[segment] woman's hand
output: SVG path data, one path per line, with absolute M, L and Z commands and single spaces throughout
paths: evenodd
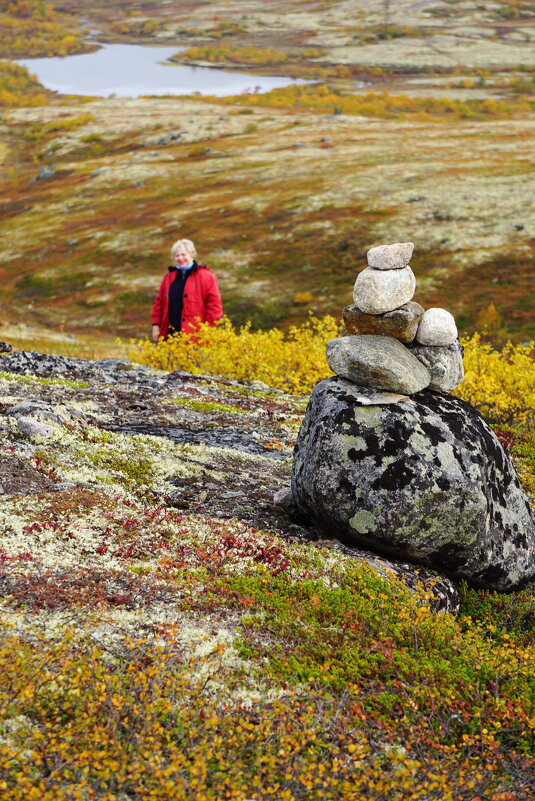
M 157 343 L 160 335 L 160 326 L 158 325 L 152 325 L 152 330 L 151 337 L 153 342 Z

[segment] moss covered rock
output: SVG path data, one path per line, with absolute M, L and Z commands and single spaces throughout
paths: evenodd
M 514 467 L 501 445 L 475 408 L 450 395 L 426 390 L 396 404 L 363 406 L 356 400 L 350 382 L 335 376 L 319 383 L 313 390 L 297 442 L 293 467 L 292 488 L 296 505 L 324 531 L 347 542 L 400 558 L 430 565 L 451 576 L 466 579 L 476 585 L 505 592 L 535 577 L 535 523 Z

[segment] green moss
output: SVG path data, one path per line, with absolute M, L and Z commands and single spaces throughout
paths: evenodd
M 77 389 L 86 388 L 90 385 L 81 381 L 77 381 L 69 379 L 38 377 L 33 375 L 29 376 L 22 375 L 1 371 L 0 374 L 0 379 L 3 379 L 7 381 L 14 381 L 26 383 L 35 383 L 54 386 L 62 386 Z
M 151 484 L 154 473 L 154 466 L 152 460 L 148 457 L 131 454 L 124 454 L 116 452 L 107 447 L 105 448 L 97 448 L 87 452 L 88 461 L 97 467 L 101 467 L 121 474 L 127 485 L 134 489 L 137 486 L 146 486 Z
M 171 398 L 171 403 L 191 409 L 200 412 L 220 412 L 244 414 L 250 413 L 249 411 L 241 408 L 221 403 L 206 401 L 199 401 L 182 398 Z
M 151 567 L 143 565 L 131 565 L 126 567 L 127 570 L 136 574 L 141 575 L 151 575 L 153 571 Z

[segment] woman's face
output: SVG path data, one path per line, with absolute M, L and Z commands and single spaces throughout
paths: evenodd
M 179 246 L 176 250 L 174 256 L 175 262 L 177 266 L 182 267 L 186 267 L 192 260 L 191 256 L 187 250 L 183 246 Z

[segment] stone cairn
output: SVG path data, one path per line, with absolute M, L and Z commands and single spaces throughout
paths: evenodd
M 357 276 L 353 293 L 354 304 L 343 309 L 345 329 L 343 336 L 327 342 L 327 361 L 334 373 L 369 391 L 411 395 L 426 388 L 445 392 L 452 391 L 463 379 L 462 347 L 459 342 L 455 320 L 448 311 L 438 308 L 425 309 L 412 300 L 417 282 L 409 263 L 414 247 L 411 242 L 374 247 L 367 252 L 368 266 Z M 395 400 L 385 396 L 383 403 Z

